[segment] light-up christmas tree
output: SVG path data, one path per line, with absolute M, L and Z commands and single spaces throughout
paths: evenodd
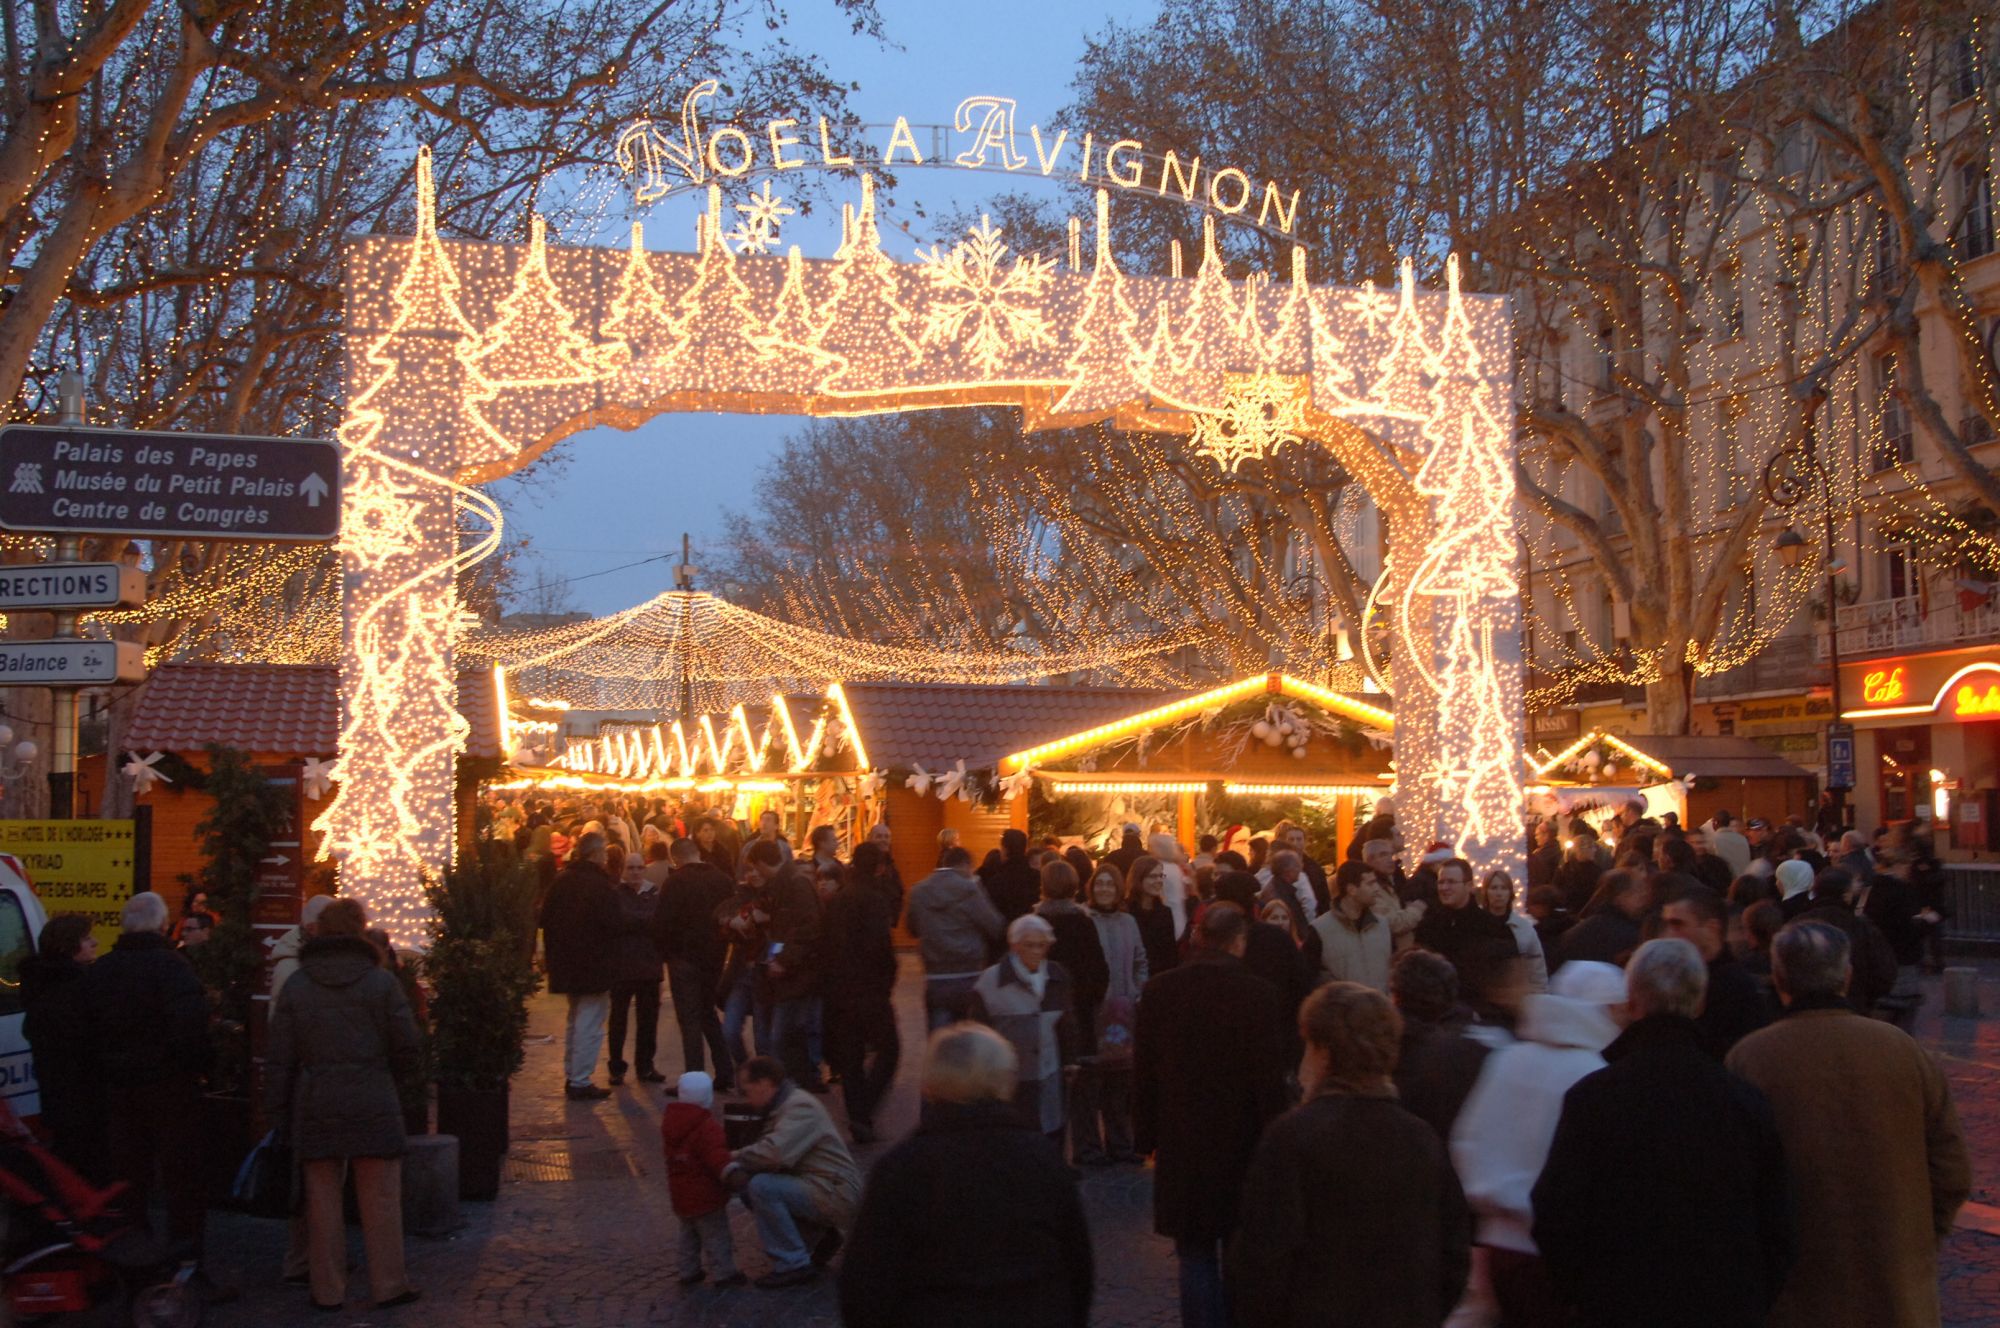
M 788 247 L 785 272 L 771 318 L 757 342 L 767 358 L 766 376 L 771 390 L 809 393 L 816 387 L 832 357 L 818 346 L 821 324 L 805 287 L 805 266 L 798 245 Z
M 723 237 L 720 188 L 712 185 L 708 192 L 707 209 L 699 228 L 699 246 L 694 280 L 675 305 L 682 338 L 664 364 L 645 366 L 662 390 L 707 392 L 754 391 L 764 383 L 765 348 L 759 341 L 765 329 L 753 295 L 739 273 L 736 257 Z
M 490 416 L 500 392 L 481 372 L 481 340 L 458 305 L 459 280 L 438 237 L 430 155 L 419 152 L 417 229 L 409 261 L 390 296 L 388 326 L 359 355 L 369 375 L 341 427 L 346 634 L 341 672 L 348 679 L 335 798 L 316 822 L 324 851 L 343 860 L 343 889 L 362 899 L 399 944 L 416 944 L 425 910 L 417 877 L 421 865 L 443 863 L 450 849 L 450 823 L 433 824 L 418 812 L 452 796 L 455 753 L 466 728 L 456 709 L 448 629 L 458 612 L 450 552 L 455 544 L 455 474 L 512 459 L 517 448 Z
M 1458 821 L 1462 852 L 1468 840 L 1485 847 L 1518 832 L 1518 789 L 1510 715 L 1519 705 L 1496 667 L 1492 643 L 1497 617 L 1519 604 L 1512 515 L 1515 487 L 1506 429 L 1494 414 L 1471 327 L 1459 295 L 1456 259 L 1449 265 L 1447 313 L 1436 350 L 1426 363 L 1424 436 L 1428 452 L 1414 479 L 1417 491 L 1432 500 L 1436 534 L 1413 576 L 1409 594 L 1430 598 L 1446 629 L 1435 676 L 1440 721 L 1438 766 L 1443 810 Z
M 1368 388 L 1369 399 L 1380 416 L 1411 420 L 1424 420 L 1429 410 L 1430 366 L 1434 357 L 1426 341 L 1416 301 L 1413 264 L 1405 258 L 1401 266 L 1399 290 L 1395 311 L 1386 324 L 1389 344 L 1377 362 L 1378 368 Z
M 669 308 L 665 287 L 644 245 L 642 223 L 632 223 L 629 247 L 602 330 L 614 342 L 598 348 L 598 363 L 608 373 L 617 373 L 612 386 L 615 394 L 628 399 L 641 393 L 630 367 L 669 355 L 680 340 L 681 331 Z
M 1246 340 L 1254 336 L 1251 344 L 1263 372 L 1290 375 L 1304 375 L 1312 363 L 1309 348 L 1313 302 L 1306 272 L 1306 256 L 1303 247 L 1294 246 L 1291 257 L 1291 277 L 1269 330 L 1249 327 L 1246 316 Z
M 595 383 L 600 375 L 600 349 L 578 324 L 578 319 L 562 298 L 549 267 L 545 223 L 539 215 L 531 217 L 529 243 L 512 286 L 498 304 L 496 321 L 482 336 L 472 362 L 497 391 L 492 401 L 476 407 L 497 433 L 521 446 L 563 420 L 591 408 Z
M 1108 191 L 1097 191 L 1096 251 L 1092 274 L 1085 291 L 1085 302 L 1075 330 L 1076 346 L 1065 367 L 1072 383 L 1053 408 L 1058 413 L 1103 413 L 1135 399 L 1145 390 L 1133 368 L 1143 353 L 1136 336 L 1137 315 L 1129 300 L 1126 281 L 1112 254 Z
M 1204 218 L 1203 257 L 1181 318 L 1174 367 L 1174 389 L 1167 394 L 1183 407 L 1219 411 L 1226 402 L 1227 373 L 1249 371 L 1255 367 L 1255 359 L 1242 335 L 1242 308 L 1219 253 L 1214 218 Z
M 899 385 L 905 369 L 917 362 L 919 355 L 914 316 L 902 302 L 901 269 L 881 248 L 872 176 L 862 176 L 862 199 L 831 274 L 829 296 L 822 310 L 823 328 L 818 345 L 834 358 L 822 381 L 822 390 L 835 393 L 855 393 Z

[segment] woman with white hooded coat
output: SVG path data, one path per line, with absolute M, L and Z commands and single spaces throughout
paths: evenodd
M 1505 1324 L 1535 1328 L 1567 1322 L 1532 1237 L 1533 1214 L 1530 1196 L 1549 1153 L 1566 1093 L 1576 1082 L 1606 1065 L 1602 1052 L 1623 1030 L 1626 994 L 1625 974 L 1612 964 L 1574 960 L 1550 978 L 1548 993 L 1526 996 L 1516 1031 L 1518 1040 L 1490 1054 L 1453 1127 L 1449 1151 L 1476 1220 L 1473 1278 L 1467 1301 L 1487 1292 Z

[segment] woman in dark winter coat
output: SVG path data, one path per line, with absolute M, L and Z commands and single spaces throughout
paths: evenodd
M 1466 1201 L 1442 1142 L 1430 1127 L 1400 1106 L 1390 1076 L 1397 1062 L 1400 1020 L 1383 994 L 1357 984 L 1336 981 L 1314 992 L 1300 1014 L 1307 1049 L 1301 1069 L 1306 1101 L 1267 1126 L 1257 1145 L 1241 1190 L 1241 1218 L 1229 1247 L 1228 1275 L 1237 1323 L 1269 1328 L 1365 1323 L 1380 1328 L 1435 1328 L 1449 1316 L 1468 1283 L 1471 1224 Z
M 915 1134 L 890 1150 L 874 1167 L 848 1242 L 839 1285 L 842 1322 L 852 1328 L 1078 1328 L 1088 1323 L 1093 1286 L 1091 1243 L 1076 1188 L 1057 1150 L 1031 1128 L 1012 1107 L 1018 1070 L 1010 1042 L 988 1028 L 962 1023 L 940 1029 L 932 1038 L 923 1075 L 923 1119 Z
M 266 1075 L 268 1112 L 290 1143 L 304 1173 L 311 1293 L 316 1306 L 331 1310 L 344 1304 L 347 1282 L 346 1242 L 342 1203 L 342 1162 L 351 1166 L 365 1243 L 372 1298 L 378 1307 L 403 1304 L 418 1298 L 406 1279 L 401 1220 L 400 1165 L 406 1139 L 396 1082 L 421 1058 L 419 1033 L 402 988 L 364 936 L 366 917 L 358 901 L 337 898 L 320 916 L 317 934 L 301 948 L 299 971 L 289 979 L 271 1017 Z
M 1146 952 L 1149 975 L 1155 977 L 1175 966 L 1180 959 L 1179 938 L 1175 933 L 1172 913 L 1164 901 L 1165 878 L 1164 867 L 1160 860 L 1151 856 L 1141 856 L 1132 863 L 1127 875 L 1127 907 L 1137 923 Z
M 104 1179 L 105 1086 L 95 1081 L 81 993 L 81 981 L 98 948 L 87 917 L 80 914 L 61 914 L 48 920 L 40 935 L 38 952 L 21 960 L 19 971 L 21 1003 L 25 1014 L 23 1033 L 32 1052 L 40 1093 L 42 1123 L 58 1156 L 78 1171 L 94 1179 Z

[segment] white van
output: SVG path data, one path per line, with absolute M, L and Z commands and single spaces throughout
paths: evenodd
M 32 953 L 48 916 L 30 884 L 23 864 L 12 855 L 0 854 L 0 1098 L 22 1120 L 39 1115 L 39 1092 L 31 1055 L 23 1032 L 24 1018 L 19 975 L 20 962 Z

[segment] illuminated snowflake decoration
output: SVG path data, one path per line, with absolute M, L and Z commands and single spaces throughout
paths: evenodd
M 1370 336 L 1379 335 L 1383 327 L 1391 320 L 1397 309 L 1397 299 L 1390 291 L 1378 288 L 1372 281 L 1366 283 L 1347 299 L 1345 306 L 1347 312 L 1362 323 Z
M 416 488 L 398 483 L 385 470 L 370 468 L 348 483 L 343 499 L 341 548 L 365 570 L 374 570 L 396 556 L 419 546 L 423 538 L 417 522 L 421 507 L 414 499 Z
M 973 362 L 983 374 L 998 374 L 1012 346 L 1039 348 L 1053 343 L 1054 333 L 1040 304 L 1053 279 L 1053 259 L 1024 255 L 1002 270 L 1008 249 L 986 215 L 948 255 L 935 248 L 921 258 L 933 291 L 921 333 L 926 344 L 941 344 L 962 339 Z
M 745 216 L 726 237 L 737 254 L 765 254 L 771 252 L 777 243 L 784 218 L 795 214 L 795 210 L 784 203 L 781 197 L 773 193 L 771 181 L 766 180 L 759 192 L 751 195 L 748 202 L 736 204 L 734 209 Z
M 1262 460 L 1284 444 L 1300 442 L 1305 429 L 1306 379 L 1276 374 L 1228 374 L 1223 408 L 1218 412 L 1202 412 L 1195 416 L 1192 449 L 1214 461 L 1220 468 L 1233 474 L 1245 460 Z

